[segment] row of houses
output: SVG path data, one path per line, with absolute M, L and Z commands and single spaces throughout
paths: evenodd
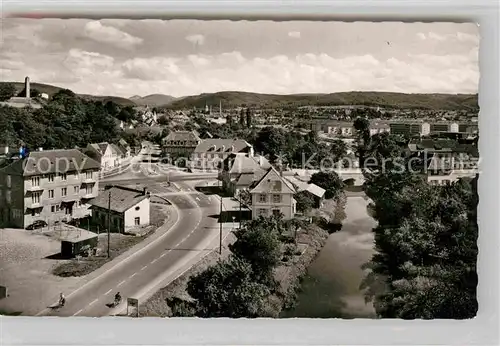
M 249 154 L 250 158 L 254 156 L 253 146 L 245 140 L 239 139 L 227 139 L 213 138 L 201 139 L 199 135 L 196 131 L 178 131 L 170 133 L 162 142 L 163 152 L 175 158 L 183 158 L 189 162 L 190 169 L 205 170 L 218 170 L 221 163 L 223 161 L 233 154 L 242 153 Z
M 265 157 L 253 154 L 252 149 L 245 152 L 233 153 L 224 159 L 220 168 L 219 177 L 225 192 L 237 198 L 244 191 L 248 191 L 252 197 L 251 207 L 253 218 L 275 214 L 281 214 L 287 219 L 292 218 L 296 213 L 296 203 L 294 197 L 296 193 L 304 191 L 310 194 L 316 202 L 318 207 L 322 204 L 325 191 L 324 189 L 309 182 L 311 175 L 318 171 L 304 170 L 293 170 L 279 171 L 273 167 Z M 442 138 L 435 139 L 417 139 L 409 142 L 407 152 L 408 158 L 417 163 L 411 167 L 414 173 L 424 176 L 430 185 L 442 185 L 449 184 L 465 177 L 472 178 L 478 173 L 479 154 L 477 145 L 477 141 Z M 364 178 L 361 168 L 352 168 L 342 169 L 337 172 L 342 180 L 352 180 L 358 185 L 362 185 Z
M 370 123 L 370 134 L 373 135 L 379 133 L 387 132 L 394 134 L 413 136 L 428 136 L 433 134 L 448 133 L 460 133 L 474 135 L 478 135 L 478 122 L 430 121 L 424 121 L 401 119 L 399 120 L 372 120 Z M 314 131 L 321 132 L 334 136 L 345 137 L 352 137 L 356 132 L 352 121 L 342 121 L 326 118 L 314 118 L 309 121 L 309 129 Z
M 87 147 L 83 148 L 82 151 L 84 154 L 92 158 L 100 163 L 101 170 L 105 171 L 116 167 L 120 165 L 124 160 L 128 160 L 132 155 L 132 149 L 128 143 L 121 138 L 117 144 L 111 144 L 107 142 L 95 143 L 88 144 Z
M 111 187 L 101 192 L 99 186 L 99 180 L 102 163 L 84 154 L 80 149 L 65 149 L 29 152 L 26 156 L 13 161 L 8 165 L 0 170 L 0 225 L 4 227 L 25 228 L 38 222 L 42 221 L 49 225 L 53 225 L 59 222 L 67 222 L 92 217 L 92 224 L 101 225 L 101 229 L 107 228 L 107 216 L 109 211 L 111 217 L 111 227 L 113 231 L 123 232 L 135 227 L 142 227 L 148 225 L 150 221 L 149 202 L 149 194 L 144 190 L 139 190 L 116 186 Z

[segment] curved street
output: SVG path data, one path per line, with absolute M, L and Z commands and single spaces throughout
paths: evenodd
M 126 298 L 132 297 L 144 301 L 158 289 L 166 285 L 218 246 L 220 230 L 217 218 L 220 210 L 220 201 L 214 196 L 197 192 L 192 181 L 188 183 L 181 180 L 200 180 L 185 173 L 172 184 L 163 184 L 162 181 L 167 181 L 170 177 L 164 175 L 148 176 L 148 171 L 141 169 L 142 163 L 131 162 L 127 168 L 109 178 L 104 177 L 101 181 L 102 186 L 106 183 L 124 185 L 140 184 L 148 189 L 151 193 L 169 201 L 177 210 L 178 217 L 174 225 L 167 231 L 156 239 L 140 248 L 128 257 L 115 264 L 106 271 L 66 296 L 66 306 L 56 309 L 50 307 L 42 311 L 37 315 L 58 316 L 86 316 L 95 317 L 118 314 L 126 309 Z M 123 298 L 122 304 L 114 308 L 109 307 L 118 291 Z M 224 237 L 231 229 L 223 228 Z

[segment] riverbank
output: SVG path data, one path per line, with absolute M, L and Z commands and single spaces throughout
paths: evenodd
M 365 196 L 353 196 L 347 198 L 346 211 L 346 217 L 341 230 L 329 236 L 325 245 L 311 264 L 302 282 L 296 306 L 292 309 L 283 312 L 282 317 L 289 318 L 293 317 L 314 318 L 374 318 L 375 314 L 372 304 L 365 304 L 363 292 L 358 289 L 365 273 L 360 267 L 370 259 L 374 252 L 373 236 L 372 229 L 377 224 L 366 211 L 369 201 Z
M 277 294 L 270 297 L 270 301 L 275 302 L 274 306 L 270 310 L 271 317 L 278 317 L 283 309 L 293 306 L 296 300 L 301 278 L 306 274 L 308 266 L 314 259 L 326 242 L 328 238 L 328 232 L 314 225 L 309 225 L 297 233 L 297 251 L 284 257 L 287 259 L 275 270 L 275 276 L 279 283 Z M 218 260 L 227 258 L 230 254 L 229 245 L 235 241 L 236 237 L 231 233 L 225 239 L 223 245 L 222 256 L 215 250 L 206 256 L 199 262 L 171 283 L 158 291 L 140 307 L 140 315 L 152 317 L 167 317 L 171 316 L 171 310 L 166 301 L 175 297 L 188 300 L 191 299 L 186 291 L 188 282 L 190 277 L 199 273 L 211 266 L 217 263 Z

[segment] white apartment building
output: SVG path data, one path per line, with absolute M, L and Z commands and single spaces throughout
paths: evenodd
M 68 150 L 55 150 L 31 152 L 27 157 L 15 161 L 0 171 L 0 223 L 6 227 L 25 228 L 38 220 L 42 220 L 50 224 L 59 221 L 68 221 L 85 217 L 90 214 L 89 201 L 98 195 L 99 163 L 75 149 Z

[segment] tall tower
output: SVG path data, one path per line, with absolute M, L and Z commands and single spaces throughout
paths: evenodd
M 28 76 L 26 77 L 25 78 L 25 96 L 28 100 L 30 97 L 30 80 Z

